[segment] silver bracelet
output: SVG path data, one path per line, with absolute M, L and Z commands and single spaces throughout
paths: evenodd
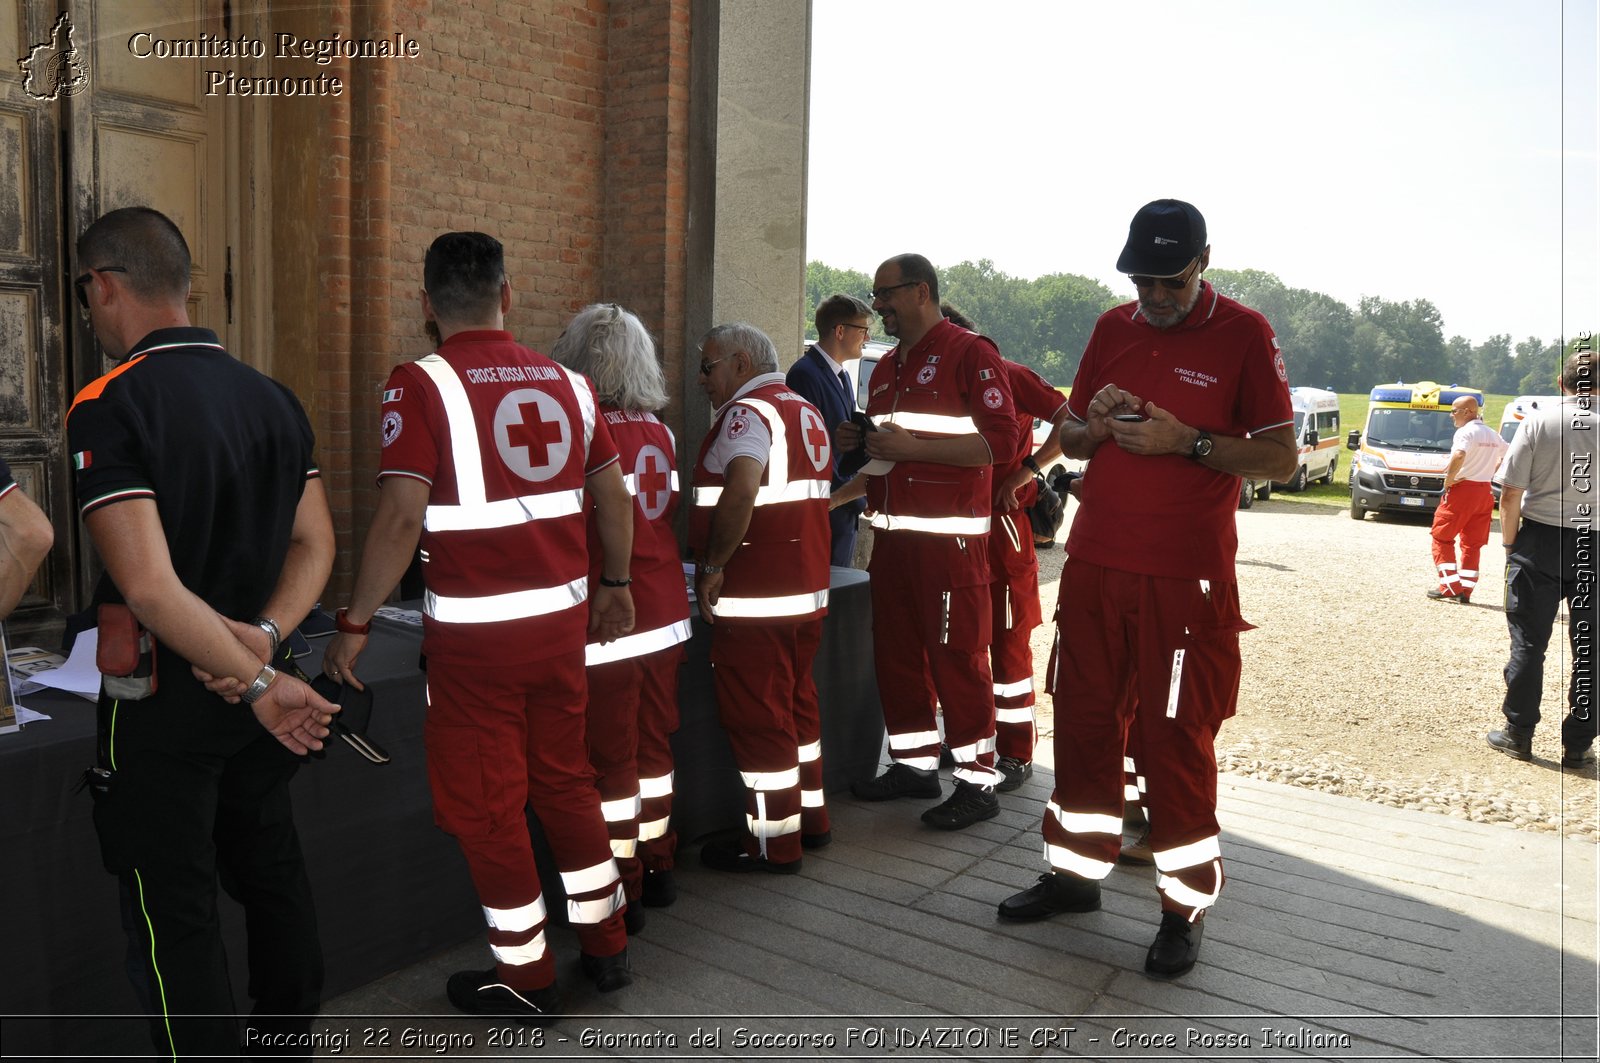
M 269 648 L 268 661 L 274 660 L 281 643 L 281 632 L 276 621 L 269 617 L 259 615 L 250 622 L 261 629 L 269 639 Z
M 241 696 L 241 700 L 248 705 L 252 705 L 263 696 L 276 678 L 278 673 L 269 665 L 262 668 L 251 685 Z

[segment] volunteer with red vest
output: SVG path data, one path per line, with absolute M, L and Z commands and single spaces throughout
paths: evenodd
M 427 250 L 421 306 L 443 336 L 438 352 L 393 370 L 383 396 L 380 496 L 349 606 L 337 615 L 339 629 L 324 658 L 327 674 L 360 687 L 353 669 L 372 617 L 405 571 L 421 537 L 426 585 L 423 648 L 428 660 L 425 742 L 437 823 L 459 841 L 484 909 L 495 967 L 451 975 L 446 987 L 451 1004 L 468 1013 L 506 1015 L 532 1023 L 550 1022 L 559 1004 L 554 963 L 545 942 L 546 913 L 523 808 L 530 804 L 543 825 L 567 895 L 567 912 L 582 949 L 580 968 L 604 992 L 628 984 L 623 892 L 585 749 L 585 643 L 589 631 L 614 640 L 632 631 L 634 610 L 628 586 L 634 519 L 613 441 L 588 380 L 515 342 L 502 324 L 512 299 L 500 242 L 480 232 L 445 233 Z M 585 499 L 596 506 L 604 563 L 591 598 Z
M 666 906 L 676 897 L 672 873 L 677 836 L 670 830 L 673 766 L 670 736 L 678 727 L 677 681 L 690 631 L 688 604 L 673 521 L 680 495 L 673 433 L 653 413 L 668 403 L 665 382 L 652 339 L 640 319 L 616 304 L 599 304 L 580 310 L 551 349 L 551 358 L 592 380 L 600 399 L 600 411 L 618 449 L 626 487 L 633 498 L 632 594 L 636 611 L 634 632 L 608 643 L 592 632 L 587 648 L 589 753 L 628 903 L 627 920 L 630 933 L 641 929 L 644 906 Z M 602 575 L 603 554 L 597 511 L 589 511 L 590 589 L 597 589 Z
M 1201 920 L 1223 883 L 1216 810 L 1215 734 L 1235 708 L 1240 675 L 1239 631 L 1249 628 L 1240 615 L 1234 563 L 1237 547 L 1235 516 L 1240 476 L 1286 480 L 1298 462 L 1286 370 L 1270 326 L 1262 315 L 1224 297 L 1201 279 L 1210 259 L 1204 220 L 1193 205 L 1161 199 L 1138 211 L 1116 268 L 1131 275 L 1139 299 L 1108 311 L 1097 321 L 1074 382 L 1060 444 L 1069 457 L 1090 459 L 1071 533 L 1056 614 L 1058 633 L 1046 687 L 1057 699 L 1056 786 L 1042 822 L 1048 871 L 1036 885 L 999 904 L 1001 919 L 1032 920 L 1100 907 L 1100 883 L 1118 860 L 1122 827 L 1125 737 L 1136 729 L 1163 915 L 1144 967 L 1153 978 L 1174 978 L 1193 968 L 1201 944 Z
M 737 323 L 711 329 L 701 344 L 701 386 L 715 408 L 715 419 L 696 460 L 689 542 L 697 561 L 696 594 L 702 619 L 713 625 L 711 659 L 719 712 L 747 790 L 745 837 L 705 845 L 701 862 L 717 871 L 793 873 L 800 869 L 803 848 L 820 848 L 832 839 L 822 786 L 820 714 L 812 670 L 828 600 L 830 533 L 828 507 L 832 458 L 827 427 L 817 409 L 786 385 L 770 338 L 752 325 Z
M 1034 746 L 1036 741 L 1034 675 L 1031 633 L 1043 621 L 1038 582 L 1038 562 L 1031 523 L 1026 509 L 1037 499 L 1036 474 L 1060 453 L 1059 428 L 1067 419 L 1067 399 L 1030 368 L 1007 360 L 1006 366 L 1022 447 L 1013 460 L 995 465 L 996 491 L 990 545 L 992 574 L 991 595 L 993 637 L 990 655 L 996 711 L 998 790 L 1002 793 L 1017 789 L 1032 775 Z M 1035 454 L 1031 449 L 1034 418 L 1050 423 L 1053 431 Z
M 941 829 L 961 829 L 998 814 L 994 694 L 988 655 L 991 633 L 989 537 L 993 504 L 992 465 L 1015 458 L 1019 434 L 1003 362 L 993 342 L 950 323 L 941 316 L 936 272 L 925 257 L 908 253 L 882 263 L 874 277 L 873 306 L 899 344 L 873 371 L 866 413 L 878 430 L 867 433 L 849 422 L 838 427 L 838 446 L 854 449 L 864 439 L 870 462 L 862 475 L 834 495 L 835 506 L 866 491 L 876 539 L 870 564 L 876 673 L 893 765 L 876 779 L 854 782 L 852 792 L 865 800 L 941 796 L 935 696 L 943 707 L 946 736 L 954 761 L 955 790 L 946 802 L 923 813 L 922 821 Z

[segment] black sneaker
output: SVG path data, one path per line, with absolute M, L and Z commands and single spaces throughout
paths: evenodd
M 742 873 L 765 871 L 776 874 L 797 874 L 802 866 L 802 859 L 783 862 L 775 862 L 759 856 L 753 856 L 747 853 L 741 840 L 733 838 L 709 842 L 702 847 L 700 854 L 702 864 L 710 869 L 727 872 Z
M 1048 872 L 1040 875 L 1037 884 L 999 903 L 998 912 L 999 919 L 1016 922 L 1031 922 L 1062 913 L 1078 913 L 1095 911 L 1101 907 L 1101 885 L 1099 881 L 1059 872 Z
M 901 797 L 936 798 L 941 795 L 940 781 L 936 773 L 919 771 L 897 762 L 879 776 L 869 780 L 859 780 L 851 784 L 851 792 L 859 798 L 870 801 L 883 801 Z
M 1148 975 L 1163 980 L 1174 979 L 1188 972 L 1196 963 L 1203 936 L 1203 919 L 1192 923 L 1185 917 L 1177 913 L 1164 911 L 1157 935 L 1147 954 L 1144 970 Z
M 1565 745 L 1561 763 L 1564 768 L 1575 769 L 1582 769 L 1592 765 L 1595 760 L 1592 749 L 1588 747 L 1580 749 Z
M 594 956 L 587 953 L 580 953 L 580 970 L 595 986 L 600 993 L 613 992 L 631 984 L 632 980 L 626 947 L 620 952 L 611 956 Z
M 627 902 L 624 911 L 624 924 L 627 935 L 632 936 L 642 931 L 646 924 L 646 914 L 643 909 L 642 899 L 637 899 Z
M 1523 734 L 1508 726 L 1504 729 L 1488 732 L 1486 736 L 1487 745 L 1520 761 L 1528 761 L 1532 760 L 1531 743 L 1531 733 Z
M 940 742 L 940 757 L 939 766 L 943 769 L 949 769 L 955 767 L 955 759 L 948 743 Z
M 1453 601 L 1457 600 L 1459 596 L 1453 592 L 1447 592 L 1437 589 L 1432 589 L 1425 593 L 1429 599 L 1439 601 Z
M 526 1025 L 546 1025 L 558 1019 L 560 996 L 557 987 L 553 985 L 534 990 L 515 990 L 501 980 L 496 966 L 484 971 L 465 971 L 451 975 L 447 981 L 447 996 L 454 1007 L 467 1014 L 511 1017 Z
M 1016 757 L 1005 756 L 998 759 L 996 767 L 1003 779 L 995 786 L 998 792 L 1010 792 L 1019 788 L 1033 775 L 1033 764 Z
M 963 829 L 981 821 L 993 818 L 999 814 L 999 801 L 992 788 L 982 787 L 957 779 L 953 794 L 941 804 L 924 812 L 921 817 L 923 822 L 938 829 L 951 830 Z
M 801 839 L 802 849 L 815 850 L 824 848 L 831 844 L 832 838 L 831 830 L 814 833 L 803 833 Z
M 669 906 L 676 900 L 677 892 L 672 870 L 652 870 L 646 869 L 643 878 L 641 899 L 642 906 L 656 908 Z

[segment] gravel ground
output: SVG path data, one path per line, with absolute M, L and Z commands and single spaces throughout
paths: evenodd
M 1424 593 L 1434 585 L 1427 520 L 1417 518 L 1350 519 L 1346 510 L 1274 497 L 1238 514 L 1240 595 L 1245 618 L 1259 628 L 1241 636 L 1244 663 L 1238 714 L 1224 725 L 1216 743 L 1221 770 L 1401 807 L 1597 841 L 1596 769 L 1562 770 L 1558 720 L 1564 715 L 1568 652 L 1564 616 L 1558 620 L 1547 661 L 1543 713 L 1531 763 L 1518 762 L 1487 747 L 1482 735 L 1501 723 L 1502 672 L 1509 644 L 1503 610 L 1503 553 L 1497 523 L 1482 556 L 1483 579 L 1470 606 L 1430 601 Z M 1058 549 L 1041 554 L 1041 593 L 1047 621 L 1033 636 L 1038 676 L 1047 662 L 1063 553 Z M 1050 763 L 1051 698 L 1039 693 L 1040 761 Z

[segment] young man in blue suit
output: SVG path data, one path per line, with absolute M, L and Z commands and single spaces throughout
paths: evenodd
M 842 366 L 851 359 L 859 359 L 870 332 L 873 317 L 870 305 L 853 296 L 835 293 L 817 307 L 815 322 L 819 339 L 787 371 L 785 384 L 817 407 L 832 434 L 857 408 L 852 385 Z M 865 507 L 865 499 L 855 499 L 830 511 L 831 542 L 830 563 L 838 567 L 852 567 L 859 517 Z M 865 461 L 862 455 L 842 452 L 833 439 L 832 489 L 836 490 L 849 481 Z

